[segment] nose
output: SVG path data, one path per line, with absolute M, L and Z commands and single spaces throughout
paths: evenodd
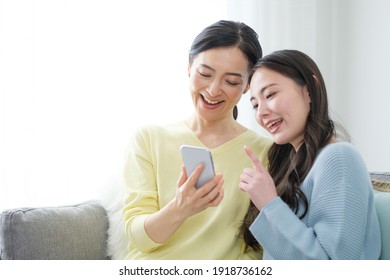
M 221 90 L 222 92 L 221 86 L 219 81 L 215 80 L 211 82 L 208 88 L 208 92 L 211 97 L 215 97 L 221 95 Z
M 256 111 L 256 117 L 259 118 L 263 118 L 269 115 L 270 111 L 267 105 L 266 106 L 266 102 L 261 102 L 263 103 L 259 103 Z
M 270 112 L 269 111 L 268 107 L 264 104 L 258 104 L 258 106 L 256 110 L 255 117 L 256 120 L 258 124 L 264 128 L 265 128 L 264 122 L 267 118 Z
M 268 107 L 265 103 L 259 103 L 257 109 L 256 108 L 256 113 L 255 117 L 257 121 L 260 125 L 264 127 L 264 121 L 267 120 L 270 114 L 271 113 L 269 108 Z

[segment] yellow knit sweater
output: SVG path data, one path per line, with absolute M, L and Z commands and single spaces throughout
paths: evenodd
M 242 259 L 261 258 L 261 253 L 246 249 L 243 239 L 237 236 L 240 225 L 247 211 L 250 201 L 248 195 L 240 190 L 238 186 L 241 173 L 245 167 L 251 167 L 251 163 L 243 151 L 243 145 L 249 146 L 265 164 L 267 151 L 271 143 L 270 139 L 261 136 L 250 130 L 216 148 L 211 150 L 214 162 L 215 171 L 224 174 L 224 197 L 219 206 L 210 208 L 188 219 L 171 238 L 168 242 L 161 244 L 156 243 L 148 237 L 144 229 L 144 222 L 147 215 L 156 212 L 174 198 L 183 161 L 180 152 L 180 145 L 185 144 L 195 146 L 204 146 L 183 121 L 167 126 L 150 126 L 139 129 L 135 134 L 133 141 L 129 144 L 124 172 L 124 179 L 127 192 L 127 196 L 123 213 L 125 222 L 126 232 L 130 240 L 128 259 L 149 259 L 153 260 L 164 259 L 170 260 L 174 259 L 183 260 L 198 259 L 205 260 Z

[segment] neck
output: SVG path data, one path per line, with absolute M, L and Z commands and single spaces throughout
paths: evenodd
M 188 126 L 200 140 L 204 145 L 210 148 L 215 148 L 236 137 L 246 131 L 247 129 L 238 123 L 233 117 L 210 121 L 201 118 L 197 115 L 194 115 L 185 121 Z

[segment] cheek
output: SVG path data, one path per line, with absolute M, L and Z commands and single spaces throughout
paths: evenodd
M 189 81 L 189 89 L 190 87 L 191 91 L 193 91 L 202 87 L 202 83 L 201 79 L 197 78 L 196 75 L 192 74 L 191 76 L 190 74 Z
M 243 94 L 243 88 L 238 88 L 240 89 L 236 89 L 232 94 L 233 98 L 236 99 L 237 102 L 240 101 L 241 98 Z
M 246 87 L 239 86 L 235 87 L 231 87 L 227 85 L 226 86 L 222 88 L 222 90 L 225 94 L 226 97 L 232 101 L 230 102 L 237 103 L 240 101 L 240 100 L 243 94 L 244 88 Z
M 289 113 L 292 107 L 290 103 L 288 101 L 281 98 L 276 102 L 271 102 L 270 107 L 275 112 L 282 114 Z

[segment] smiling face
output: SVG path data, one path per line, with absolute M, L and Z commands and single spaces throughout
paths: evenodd
M 228 118 L 233 118 L 233 108 L 239 101 L 243 93 L 248 90 L 248 61 L 240 50 L 235 47 L 224 47 L 206 50 L 197 55 L 189 67 L 190 90 L 197 114 L 203 119 L 207 121 L 213 121 L 222 120 Z
M 276 144 L 285 144 L 290 143 L 297 150 L 302 143 L 304 136 L 306 122 L 310 109 L 310 97 L 306 86 L 301 86 L 297 84 L 291 79 L 265 67 L 260 67 L 255 72 L 251 81 L 251 102 L 256 114 L 256 119 L 259 124 L 271 134 Z

